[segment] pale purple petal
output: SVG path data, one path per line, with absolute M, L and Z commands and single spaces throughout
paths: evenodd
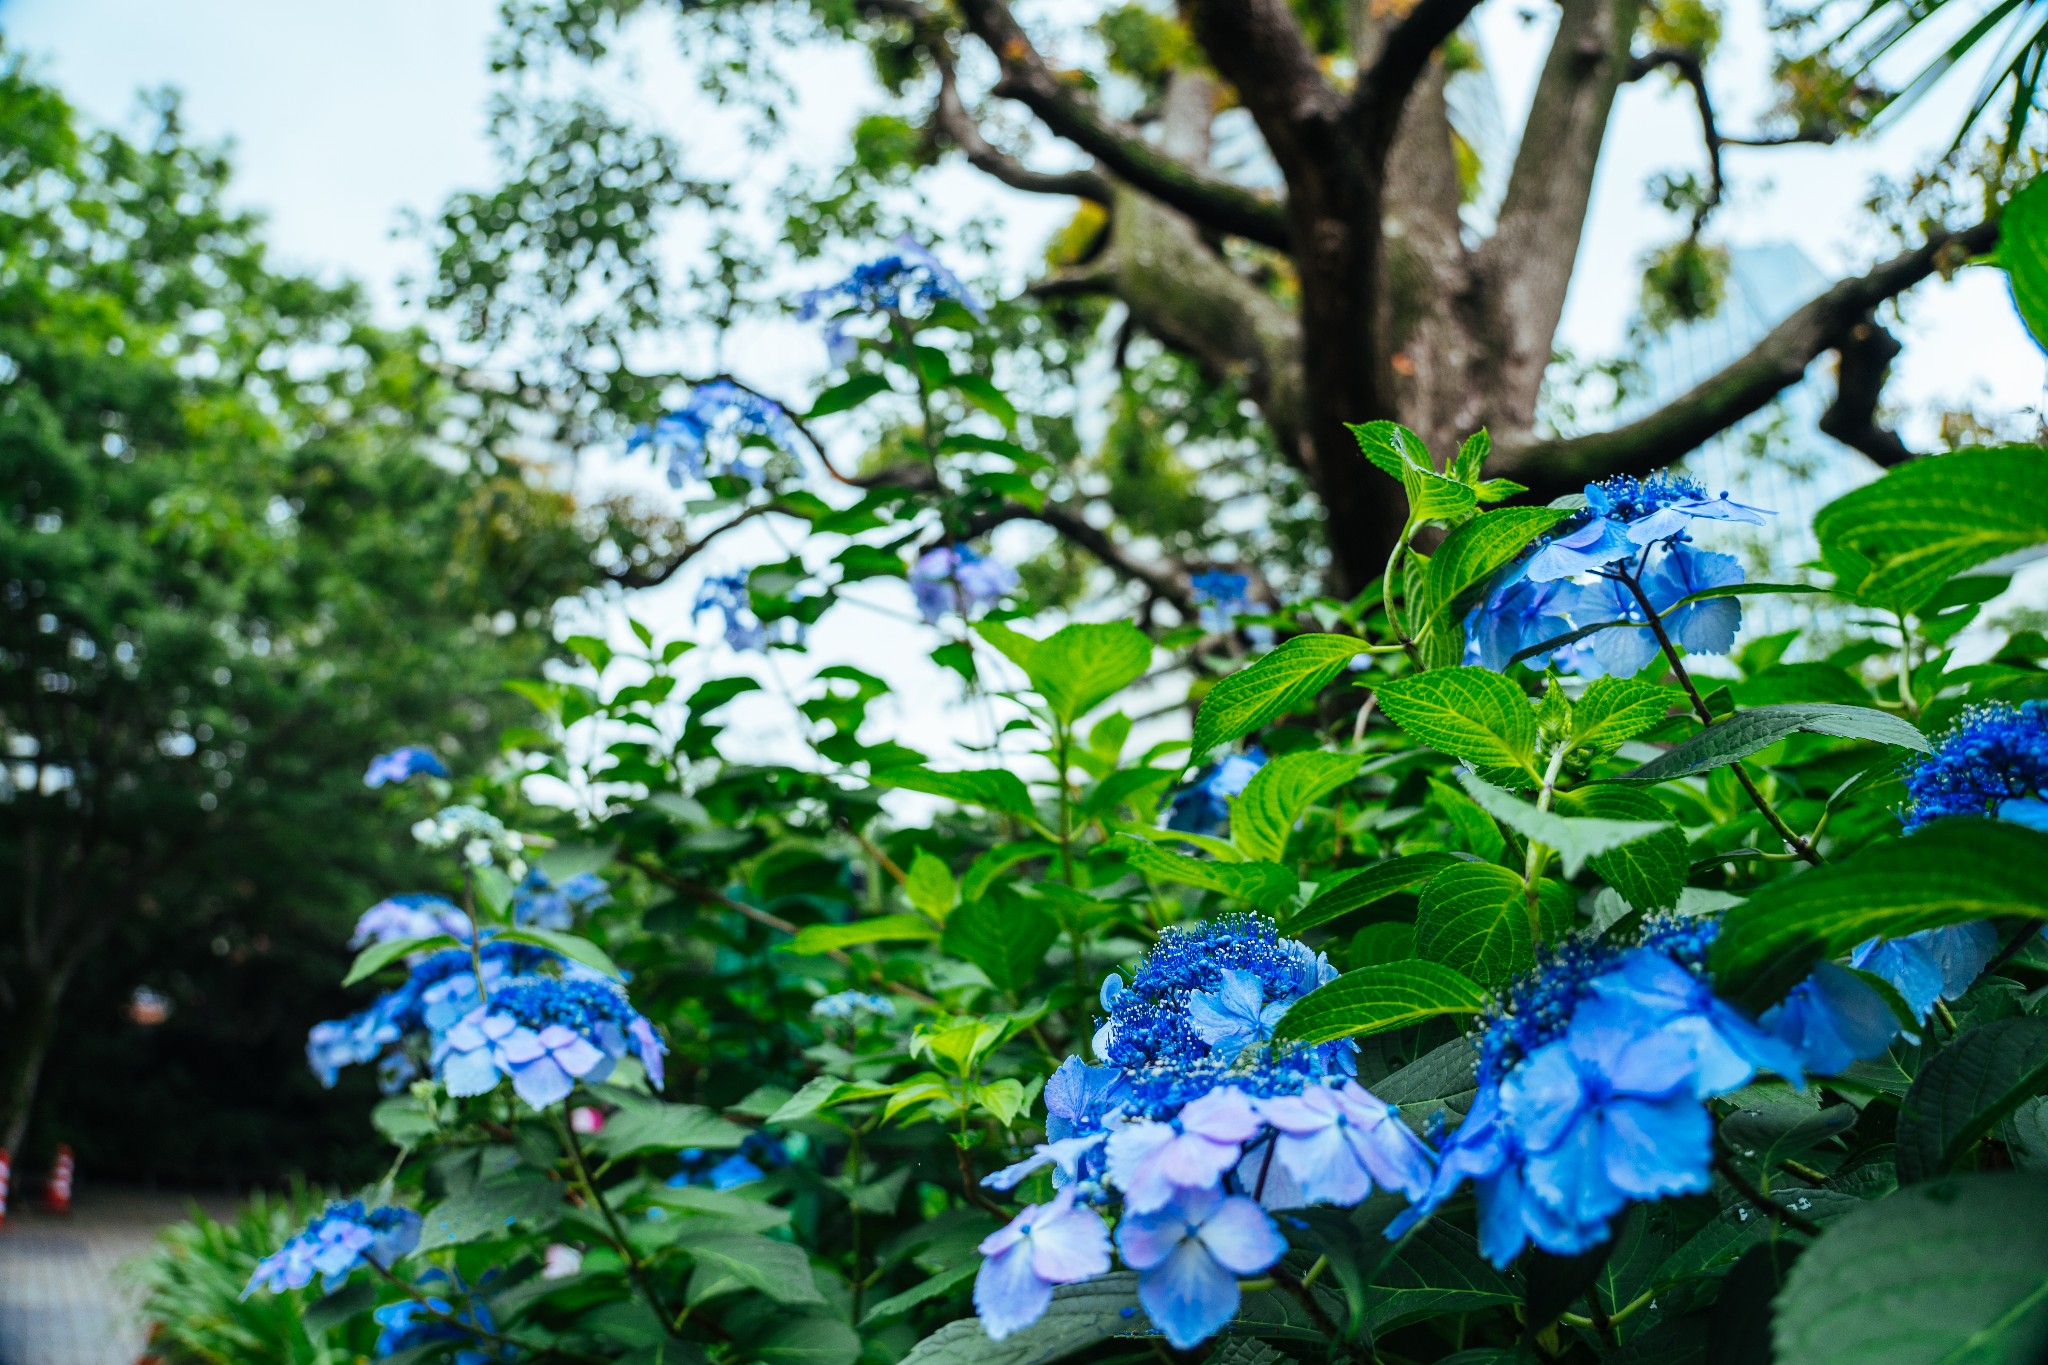
M 1190 1238 L 1179 1243 L 1165 1260 L 1139 1276 L 1139 1299 L 1149 1318 L 1174 1348 L 1188 1351 L 1229 1323 L 1238 1310 L 1241 1295 L 1236 1277 L 1217 1264 L 1201 1242 Z
M 1051 1302 L 1052 1286 L 1034 1272 L 1028 1247 L 1014 1246 L 1008 1250 L 984 1260 L 976 1276 L 973 1298 L 982 1327 L 991 1340 L 999 1340 L 1036 1322 L 1044 1313 Z
M 1267 1269 L 1285 1253 L 1287 1245 L 1270 1216 L 1252 1200 L 1243 1196 L 1231 1196 L 1218 1203 L 1200 1223 L 1197 1236 L 1219 1265 L 1238 1274 L 1250 1275 Z

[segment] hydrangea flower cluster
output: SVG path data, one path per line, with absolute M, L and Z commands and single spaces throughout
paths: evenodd
M 1428 1192 L 1388 1229 L 1393 1237 L 1438 1208 L 1468 1179 L 1477 1187 L 1481 1250 L 1501 1267 L 1531 1244 L 1559 1256 L 1583 1253 L 1607 1240 L 1610 1221 L 1626 1204 L 1709 1190 L 1714 1120 L 1705 1103 L 1771 1071 L 1803 1087 L 1807 1073 L 1833 1073 L 1888 1046 L 1899 1027 L 1879 993 L 1852 973 L 1829 962 L 1758 1020 L 1715 995 L 1703 964 L 1719 922 L 1671 918 L 1651 923 L 1634 946 L 1573 938 L 1549 952 L 1541 965 L 1505 993 L 1479 1037 L 1479 1085 L 1472 1108 L 1441 1148 L 1439 1168 Z
M 411 962 L 407 981 L 352 1017 L 316 1023 L 308 1032 L 307 1062 L 325 1087 L 335 1085 L 340 1068 L 375 1061 L 392 1045 L 419 1045 L 414 1049 L 427 1056 L 440 1035 L 482 1003 L 473 960 L 467 948 L 449 948 L 427 954 Z M 487 992 L 548 962 L 572 967 L 545 949 L 486 938 L 479 951 Z M 411 1067 L 397 1068 L 391 1089 L 411 1078 Z M 467 938 L 466 920 L 456 935 Z
M 469 933 L 469 920 L 462 910 L 443 897 L 427 893 L 401 893 L 378 902 L 360 916 L 348 944 L 351 949 L 360 949 L 370 944 L 447 935 L 466 941 Z
M 1262 749 L 1254 746 L 1242 754 L 1232 754 L 1203 768 L 1192 781 L 1174 794 L 1166 827 L 1173 830 L 1219 837 L 1228 826 L 1230 798 L 1241 794 L 1267 760 Z
M 458 1312 L 445 1298 L 429 1295 L 423 1302 L 409 1299 L 378 1307 L 371 1316 L 380 1329 L 375 1348 L 379 1358 L 389 1358 L 400 1353 L 445 1343 L 475 1343 L 478 1332 L 495 1333 L 495 1324 L 487 1307 L 480 1300 L 468 1300 Z M 509 1358 L 503 1351 L 493 1353 L 471 1344 L 453 1352 L 452 1365 L 483 1365 Z M 435 1314 L 457 1319 L 453 1323 Z
M 1908 798 L 1903 818 L 1909 833 L 1937 819 L 1959 816 L 1992 817 L 2048 832 L 2048 702 L 2029 700 L 2016 705 L 1989 704 L 1970 707 L 1952 728 L 1934 743 L 1930 753 L 1910 764 L 1903 776 Z
M 983 1182 L 1006 1191 L 1036 1170 L 1052 1165 L 1059 1190 L 1050 1202 L 1028 1208 L 982 1243 L 974 1300 L 985 1331 L 996 1340 L 1027 1326 L 1045 1311 L 1054 1287 L 1105 1273 L 1114 1250 L 1138 1276 L 1140 1303 L 1171 1346 L 1187 1350 L 1221 1329 L 1238 1311 L 1241 1278 L 1270 1268 L 1287 1246 L 1269 1211 L 1318 1203 L 1354 1204 L 1381 1187 L 1417 1198 L 1431 1187 L 1430 1152 L 1390 1107 L 1355 1082 L 1349 1040 L 1313 1045 L 1276 1043 L 1273 1029 L 1295 1001 L 1336 976 L 1327 960 L 1260 917 L 1243 915 L 1164 933 L 1128 982 L 1114 973 L 1102 985 L 1105 1018 L 1093 1043 L 1105 1066 L 1070 1057 L 1046 1083 L 1047 1136 L 1032 1156 Z M 1119 1198 L 1123 1209 L 1113 1240 L 1098 1207 Z
M 831 364 L 844 365 L 853 358 L 857 345 L 845 325 L 852 317 L 882 313 L 909 315 L 925 313 L 946 299 L 957 302 L 978 320 L 986 320 L 986 310 L 954 273 L 911 236 L 898 238 L 895 253 L 858 266 L 840 282 L 805 291 L 798 299 L 798 319 L 807 322 L 826 317 L 825 339 Z
M 523 877 L 526 870 L 523 837 L 518 833 L 510 830 L 496 817 L 478 807 L 464 804 L 447 807 L 434 816 L 417 822 L 412 828 L 413 837 L 422 847 L 434 852 L 459 848 L 463 860 L 474 868 L 498 864 L 513 878 Z
M 920 615 L 927 624 L 937 624 L 947 613 L 957 611 L 967 618 L 989 608 L 1018 586 L 1018 573 L 1005 563 L 984 557 L 968 546 L 939 546 L 921 553 L 909 572 L 909 580 Z
M 692 620 L 714 612 L 723 617 L 722 635 L 729 648 L 740 652 L 763 651 L 772 643 L 802 644 L 803 627 L 796 623 L 793 634 L 786 636 L 760 619 L 753 608 L 748 588 L 749 573 L 743 571 L 730 574 L 706 576 L 692 609 Z
M 367 1210 L 361 1201 L 334 1202 L 276 1252 L 260 1261 L 241 1295 L 245 1299 L 260 1287 L 274 1293 L 306 1287 L 317 1272 L 323 1279 L 323 1289 L 331 1291 L 358 1268 L 370 1264 L 385 1269 L 417 1247 L 422 1223 L 417 1212 L 389 1205 Z
M 1722 496 L 1709 498 L 1693 480 L 1661 472 L 1647 481 L 1621 476 L 1585 486 L 1585 507 L 1496 574 L 1484 599 L 1467 618 L 1467 661 L 1500 670 L 1523 651 L 1587 627 L 1619 622 L 1536 660 L 1582 676 L 1633 675 L 1653 660 L 1659 648 L 1636 587 L 1658 612 L 1671 639 L 1694 653 L 1727 653 L 1742 620 L 1739 602 L 1729 597 L 1679 604 L 1694 594 L 1743 581 L 1741 564 L 1731 556 L 1705 551 L 1690 543 L 1689 532 L 1699 522 L 1762 524 L 1765 512 Z
M 814 1018 L 837 1020 L 856 1020 L 863 1017 L 894 1018 L 897 1012 L 892 1001 L 885 997 L 852 990 L 847 990 L 825 996 L 811 1004 L 810 1013 Z
M 1192 575 L 1190 581 L 1191 595 L 1199 609 L 1199 620 L 1203 627 L 1214 634 L 1232 630 L 1235 616 L 1252 611 L 1253 605 L 1249 598 L 1250 578 L 1247 574 L 1215 570 Z
M 531 868 L 513 894 L 513 917 L 515 924 L 553 930 L 568 930 L 580 918 L 611 903 L 609 883 L 592 873 L 579 873 L 555 885 L 539 867 Z
M 410 745 L 372 758 L 363 779 L 365 786 L 371 788 L 403 782 L 419 774 L 446 779 L 451 775 L 441 760 L 425 746 Z
M 797 449 L 797 430 L 782 406 L 729 380 L 719 379 L 692 387 L 681 406 L 635 432 L 627 444 L 629 452 L 644 446 L 667 458 L 666 478 L 672 487 L 682 488 L 687 481 L 722 475 L 737 475 L 760 487 L 767 474 L 766 459 L 754 458 L 755 452 L 779 450 L 794 455 Z
M 791 1165 L 792 1155 L 780 1139 L 770 1133 L 756 1132 L 746 1136 L 738 1150 L 724 1153 L 712 1153 L 692 1148 L 679 1152 L 679 1170 L 665 1182 L 672 1187 L 703 1186 L 722 1192 L 746 1186 L 765 1178 L 768 1170 Z
M 432 1066 L 452 1096 L 485 1095 L 507 1077 L 522 1100 L 537 1111 L 566 1099 L 579 1081 L 602 1082 L 629 1052 L 637 1056 L 657 1090 L 663 1083 L 664 1044 L 618 989 L 605 980 L 581 976 L 530 976 L 506 983 L 436 1038 L 431 1055 Z

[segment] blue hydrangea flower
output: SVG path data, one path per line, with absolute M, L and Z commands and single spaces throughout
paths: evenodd
M 895 1004 L 885 997 L 853 990 L 846 990 L 822 998 L 811 1004 L 810 1013 L 815 1018 L 839 1020 L 854 1020 L 866 1016 L 878 1018 L 895 1018 Z
M 1254 604 L 1249 597 L 1250 579 L 1248 574 L 1218 570 L 1210 570 L 1192 575 L 1190 579 L 1190 596 L 1197 606 L 1199 623 L 1208 631 L 1219 634 L 1235 629 L 1235 617 L 1254 611 Z
M 1110 1264 L 1110 1232 L 1094 1208 L 1078 1203 L 1075 1189 L 1064 1189 L 1047 1204 L 1028 1207 L 1003 1228 L 989 1235 L 977 1247 L 984 1259 L 976 1275 L 973 1298 L 983 1329 L 991 1340 L 1000 1340 L 1038 1320 L 1050 1304 L 1053 1286 L 1085 1280 L 1107 1272 Z
M 1796 1050 L 1806 1071 L 1830 1076 L 1884 1052 L 1900 1032 L 1899 1022 L 1881 994 L 1848 970 L 1832 962 L 1823 962 L 1779 1004 L 1764 1013 L 1760 1022 Z
M 722 634 L 729 648 L 741 652 L 760 651 L 766 648 L 769 638 L 767 628 L 754 613 L 748 589 L 748 573 L 738 573 L 706 576 L 692 609 L 692 621 L 713 611 L 723 616 Z
M 370 1211 L 361 1201 L 333 1202 L 302 1231 L 289 1239 L 281 1249 L 260 1261 L 240 1297 L 245 1299 L 260 1287 L 275 1293 L 305 1287 L 317 1272 L 323 1279 L 323 1288 L 330 1291 L 357 1269 L 367 1264 L 387 1268 L 418 1245 L 421 1223 L 418 1213 L 400 1207 L 383 1206 Z
M 1054 1141 L 1099 1131 L 1110 1114 L 1121 1108 L 1130 1091 L 1121 1070 L 1105 1066 L 1089 1066 L 1077 1057 L 1068 1057 L 1048 1079 L 1042 1093 L 1047 1114 L 1047 1135 Z
M 1642 948 L 1626 953 L 1616 967 L 1587 983 L 1590 997 L 1628 1007 L 1641 1024 L 1670 1031 L 1691 1043 L 1697 1093 L 1701 1097 L 1727 1093 L 1747 1083 L 1757 1072 L 1774 1072 L 1799 1082 L 1799 1056 L 1789 1045 L 1713 992 L 1710 983 L 1660 952 Z
M 341 1067 L 370 1063 L 388 1046 L 424 1032 L 429 1043 L 478 1006 L 481 1000 L 469 951 L 450 947 L 412 960 L 406 983 L 382 995 L 366 1009 L 345 1019 L 319 1022 L 309 1030 L 307 1048 L 308 1063 L 325 1087 L 335 1084 Z M 558 955 L 533 946 L 488 940 L 480 947 L 487 989 L 546 963 L 562 963 Z
M 672 487 L 682 488 L 688 480 L 702 480 L 715 475 L 736 474 L 759 487 L 766 475 L 766 464 L 757 454 L 779 450 L 794 455 L 797 450 L 797 430 L 780 405 L 722 378 L 693 387 L 680 407 L 635 432 L 628 444 L 629 451 L 645 446 L 667 456 L 666 478 Z
M 959 612 L 968 618 L 981 613 L 1017 587 L 1019 579 L 1015 570 L 999 561 L 983 557 L 968 546 L 938 546 L 919 555 L 908 576 L 920 615 L 927 624 L 937 624 L 950 612 Z
M 567 1098 L 578 1081 L 601 1082 L 629 1051 L 638 1056 L 657 1090 L 662 1084 L 664 1047 L 650 1025 L 611 984 L 583 978 L 531 977 L 507 983 L 437 1040 L 431 1061 L 452 1096 L 484 1095 L 508 1076 L 522 1100 L 537 1111 Z
M 1188 998 L 1188 1015 L 1196 1033 L 1219 1055 L 1234 1061 L 1246 1051 L 1269 1042 L 1293 1001 L 1285 999 L 1266 1001 L 1264 984 L 1254 973 L 1237 969 L 1223 970 L 1218 987 L 1212 991 L 1190 991 Z
M 1625 528 L 1601 516 L 1593 516 L 1569 531 L 1551 537 L 1531 554 L 1525 565 L 1526 576 L 1533 582 L 1544 583 L 1569 579 L 1630 558 L 1638 549 L 1627 537 Z
M 1579 600 L 1578 588 L 1566 581 L 1536 582 L 1527 577 L 1527 560 L 1504 569 L 1480 604 L 1467 617 L 1468 661 L 1493 670 L 1504 670 L 1521 651 L 1568 634 L 1574 629 L 1568 613 Z M 1539 667 L 1564 651 L 1552 651 L 1550 656 L 1533 657 L 1532 663 Z
M 381 1328 L 375 1347 L 380 1359 L 442 1343 L 466 1342 L 470 1345 L 453 1353 L 453 1365 L 485 1365 L 507 1358 L 502 1347 L 494 1350 L 478 1339 L 478 1333 L 495 1333 L 495 1322 L 486 1303 L 465 1294 L 463 1284 L 437 1269 L 422 1275 L 417 1284 L 424 1292 L 448 1286 L 463 1299 L 459 1309 L 437 1293 L 427 1292 L 424 1300 L 407 1299 L 377 1308 L 371 1318 Z
M 1295 1207 L 1315 1202 L 1349 1207 L 1358 1204 L 1376 1188 L 1398 1191 L 1412 1201 L 1426 1195 L 1435 1172 L 1430 1150 L 1398 1116 L 1396 1109 L 1348 1079 L 1339 1085 L 1310 1085 L 1297 1095 L 1273 1096 L 1256 1101 L 1256 1113 L 1274 1130 L 1273 1155 L 1278 1165 L 1292 1178 L 1291 1198 L 1252 1185 L 1252 1191 L 1267 1207 Z
M 842 367 L 854 357 L 856 345 L 845 324 L 854 317 L 882 313 L 909 316 L 923 314 L 942 301 L 953 300 L 979 320 L 986 320 L 986 310 L 955 274 L 910 235 L 898 238 L 895 253 L 858 266 L 840 282 L 805 291 L 798 299 L 798 319 L 807 322 L 827 318 L 825 335 L 830 363 Z
M 401 783 L 414 776 L 425 775 L 442 778 L 450 777 L 449 770 L 432 751 L 422 746 L 410 745 L 375 757 L 370 761 L 364 777 L 365 787 L 376 788 L 392 783 Z
M 1238 1277 L 1257 1274 L 1271 1267 L 1286 1252 L 1286 1243 L 1268 1213 L 1249 1197 L 1225 1194 L 1217 1188 L 1184 1188 L 1172 1202 L 1149 1212 L 1130 1212 L 1118 1224 L 1115 1244 L 1125 1263 L 1139 1273 L 1139 1299 L 1151 1321 L 1175 1349 L 1189 1350 L 1222 1328 L 1236 1315 L 1241 1301 Z
M 1741 622 L 1741 605 L 1733 596 L 1680 604 L 1684 599 L 1702 591 L 1739 584 L 1745 579 L 1740 562 L 1731 556 L 1702 550 L 1687 544 L 1673 544 L 1642 577 L 1644 591 L 1658 609 L 1666 629 L 1676 643 L 1694 654 L 1724 654 L 1730 651 Z
M 360 949 L 373 943 L 448 935 L 467 941 L 470 927 L 468 917 L 445 897 L 423 893 L 402 893 L 379 901 L 360 916 L 348 944 L 351 949 Z
M 1970 707 L 1950 730 L 1934 743 L 1929 754 L 1909 764 L 1903 775 L 1908 799 L 1904 814 L 1908 833 L 1934 820 L 1956 816 L 1992 817 L 2048 831 L 2048 703 L 2036 698 L 2016 705 L 1988 704 Z
M 513 916 L 515 924 L 555 930 L 571 929 L 578 919 L 612 902 L 609 883 L 592 873 L 580 873 L 565 879 L 558 887 L 539 867 L 533 867 L 514 891 Z
M 1166 828 L 1219 837 L 1228 826 L 1229 798 L 1242 794 L 1252 778 L 1267 761 L 1263 750 L 1254 746 L 1241 755 L 1229 755 L 1201 770 L 1193 781 L 1174 794 Z
M 768 1169 L 780 1169 L 791 1164 L 791 1155 L 781 1141 L 772 1134 L 757 1131 L 746 1136 L 738 1150 L 724 1153 L 708 1153 L 700 1149 L 686 1149 L 679 1153 L 679 1170 L 665 1182 L 672 1187 L 705 1186 L 721 1192 L 739 1188 L 765 1179 Z
M 1123 1191 L 1127 1205 L 1133 1212 L 1149 1212 L 1165 1206 L 1178 1191 L 1219 1186 L 1224 1173 L 1237 1167 L 1245 1144 L 1259 1133 L 1262 1123 L 1248 1096 L 1232 1086 L 1212 1090 L 1182 1107 L 1176 1116 L 1165 1121 L 1141 1120 L 1119 1128 L 1109 1136 L 1107 1146 L 1108 1176 Z

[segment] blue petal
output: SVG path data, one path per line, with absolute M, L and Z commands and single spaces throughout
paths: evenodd
M 1139 1276 L 1139 1299 L 1154 1325 L 1160 1329 L 1174 1349 L 1189 1350 L 1221 1329 L 1235 1316 L 1241 1299 L 1237 1278 L 1217 1264 L 1199 1240 L 1190 1238 L 1181 1242 L 1165 1260 Z

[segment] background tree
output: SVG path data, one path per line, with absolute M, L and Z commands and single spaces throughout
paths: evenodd
M 802 7 L 614 0 L 539 0 L 507 7 L 498 129 L 513 173 L 491 193 L 459 196 L 436 223 L 436 303 L 458 310 L 472 338 L 559 397 L 562 436 L 578 444 L 653 415 L 679 375 L 661 329 L 742 312 L 771 252 L 744 249 L 731 225 L 763 209 L 760 185 L 692 179 L 681 144 L 618 115 L 597 92 L 630 69 L 613 51 L 630 24 L 667 24 L 707 92 L 748 115 L 763 146 L 777 142 L 793 46 L 818 40 L 865 46 L 886 101 L 858 123 L 849 157 L 827 184 L 784 186 L 771 201 L 797 254 L 915 224 L 953 154 L 1014 190 L 1080 201 L 1028 297 L 1000 310 L 992 347 L 1037 448 L 1065 462 L 1044 506 L 1005 509 L 1070 533 L 1084 521 L 1157 552 L 1106 559 L 1153 596 L 1211 558 L 1266 559 L 1277 539 L 1228 527 L 1221 503 L 1268 494 L 1282 526 L 1319 513 L 1326 533 L 1303 560 L 1338 595 L 1354 594 L 1379 574 L 1403 518 L 1345 424 L 1392 417 L 1442 453 L 1478 426 L 1492 429 L 1495 470 L 1544 500 L 1596 478 L 1664 466 L 1763 406 L 1833 351 L 1841 385 L 1821 428 L 1886 465 L 1909 453 L 1878 416 L 1884 376 L 1897 347 L 1877 315 L 1886 302 L 1994 244 L 1996 195 L 2033 110 L 2031 84 L 2010 104 L 2010 144 L 1985 167 L 1943 166 L 1897 214 L 1905 249 L 1826 289 L 1709 381 L 1624 426 L 1563 436 L 1545 422 L 1546 386 L 1611 111 L 1622 88 L 1661 72 L 1691 87 L 1701 112 L 1705 172 L 1668 176 L 1665 200 L 1690 223 L 1658 273 L 1694 313 L 1717 297 L 1700 233 L 1726 188 L 1726 150 L 1833 141 L 1867 127 L 1889 98 L 1829 11 L 1789 17 L 1778 72 L 1784 102 L 1768 127 L 1731 131 L 1717 122 L 1706 75 L 1721 25 L 1718 9 L 1686 0 L 1564 0 L 1495 221 L 1482 234 L 1461 216 L 1479 156 L 1451 116 L 1444 83 L 1475 56 L 1461 32 L 1475 0 L 1388 5 L 1189 0 L 1172 11 L 1133 3 L 1089 11 L 1086 30 L 1035 34 L 1003 0 L 864 0 Z M 1089 352 L 1109 300 L 1129 310 L 1115 349 L 1124 380 L 1120 438 L 1085 452 L 1059 402 L 1059 381 Z M 666 278 L 653 262 L 654 218 L 687 203 L 708 215 L 717 262 L 686 282 Z M 916 478 L 879 456 L 866 481 Z
M 180 138 L 176 104 L 159 100 L 146 141 L 82 130 L 63 98 L 10 63 L 0 70 L 0 190 L 10 207 L 0 228 L 0 476 L 10 493 L 0 524 L 0 880 L 0 1145 L 17 1153 L 46 1068 L 59 1077 L 45 1103 L 46 1131 L 130 1171 L 250 1178 L 313 1155 L 322 1111 L 275 1097 L 313 1090 L 300 1061 L 307 999 L 326 992 L 325 955 L 364 905 L 422 876 L 422 866 L 365 833 L 389 820 L 360 778 L 369 755 L 404 741 L 427 740 L 460 768 L 487 755 L 516 703 L 496 683 L 537 668 L 554 647 L 545 628 L 555 600 L 597 581 L 592 537 L 569 500 L 517 463 L 461 455 L 464 406 L 416 335 L 379 331 L 356 293 L 270 268 L 256 219 L 222 208 L 227 161 Z M 138 984 L 168 996 L 170 1021 L 146 1032 L 119 1016 Z M 199 1105 L 220 1123 L 167 1130 L 160 1115 Z

